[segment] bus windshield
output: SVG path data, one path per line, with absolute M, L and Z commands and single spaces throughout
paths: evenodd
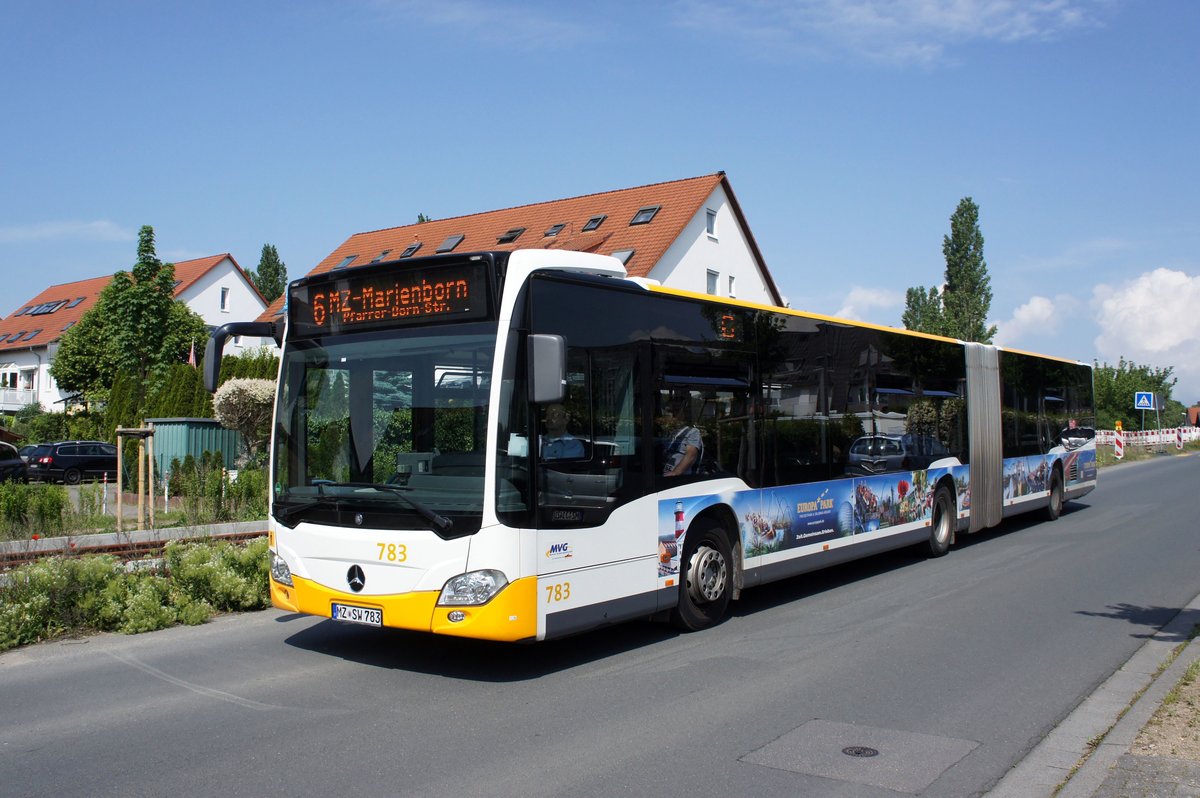
M 446 538 L 470 534 L 481 528 L 488 403 L 497 324 L 481 322 L 422 329 L 405 329 L 292 341 L 284 354 L 272 454 L 275 474 L 273 516 L 288 528 L 305 521 L 352 528 L 429 529 Z

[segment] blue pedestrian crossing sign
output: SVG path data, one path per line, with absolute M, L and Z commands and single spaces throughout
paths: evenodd
M 1155 396 L 1153 392 L 1135 392 L 1135 410 L 1150 410 L 1152 411 L 1156 409 Z

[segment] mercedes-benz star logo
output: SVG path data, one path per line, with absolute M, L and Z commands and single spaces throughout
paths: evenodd
M 347 573 L 347 582 L 351 590 L 357 593 L 362 591 L 365 585 L 365 575 L 361 567 L 357 564 L 350 567 Z

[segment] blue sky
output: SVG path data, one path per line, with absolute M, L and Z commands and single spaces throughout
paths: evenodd
M 108 274 L 133 262 L 138 227 L 154 226 L 160 256 L 173 261 L 230 251 L 244 268 L 255 268 L 263 243 L 274 243 L 293 278 L 305 273 L 352 233 L 414 222 L 419 212 L 437 218 L 726 171 L 775 279 L 793 307 L 899 326 L 906 287 L 941 283 L 949 216 L 964 195 L 978 202 L 1001 344 L 1090 361 L 1128 360 L 1176 369 L 1176 399 L 1200 402 L 1200 123 L 1200 2 L 1114 0 L 677 0 L 600 3 L 365 0 L 341 2 L 7 2 L 0 17 L 0 92 L 6 112 L 0 135 L 0 314 L 8 315 L 49 284 Z

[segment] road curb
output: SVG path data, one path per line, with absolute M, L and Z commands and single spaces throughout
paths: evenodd
M 987 795 L 997 798 L 1029 798 L 1054 795 L 1058 798 L 1087 798 L 1095 793 L 1118 758 L 1127 751 L 1168 692 L 1177 684 L 1187 666 L 1200 652 L 1200 638 L 1193 640 L 1166 670 L 1159 671 L 1180 644 L 1186 642 L 1194 627 L 1200 623 L 1200 598 L 1199 594 L 1060 723 L 1019 763 L 1003 777 Z M 1096 748 L 1078 770 L 1071 772 L 1092 745 Z M 1060 792 L 1054 791 L 1066 781 Z

